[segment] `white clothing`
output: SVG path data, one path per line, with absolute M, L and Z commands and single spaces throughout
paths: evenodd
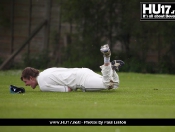
M 103 76 L 100 75 L 87 68 L 51 68 L 47 69 L 42 72 L 41 71 L 38 77 L 37 76 L 37 81 L 41 91 L 47 91 L 64 92 L 68 92 L 68 87 L 74 90 L 77 88 L 82 88 L 80 89 L 88 91 L 97 90 L 101 90 L 108 89 L 108 88 L 111 84 L 111 80 L 114 87 L 117 88 L 119 83 L 119 78 L 117 74 L 113 69 L 112 71 L 111 65 L 107 66 L 103 66 L 105 65 L 101 66 L 102 71 L 101 71 Z

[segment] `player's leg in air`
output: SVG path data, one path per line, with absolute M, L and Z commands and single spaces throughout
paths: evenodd
M 89 69 L 85 69 L 85 71 L 83 71 L 87 76 L 84 83 L 84 91 L 95 91 L 109 89 L 114 89 L 118 88 L 119 82 L 119 78 L 117 73 L 116 72 L 117 69 L 125 63 L 123 61 L 115 60 L 111 62 L 110 61 L 111 52 L 108 44 L 101 46 L 101 48 L 100 50 L 103 54 L 104 59 L 104 63 L 101 67 L 100 65 L 102 76 L 96 73 Z

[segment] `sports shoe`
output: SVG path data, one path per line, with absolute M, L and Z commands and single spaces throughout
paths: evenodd
M 100 51 L 102 52 L 104 57 L 110 57 L 111 56 L 111 52 L 109 48 L 109 46 L 110 45 L 106 44 L 102 46 L 101 47 Z
M 113 71 L 114 70 L 118 70 L 119 72 L 119 68 L 123 66 L 125 63 L 121 60 L 113 60 L 111 63 Z

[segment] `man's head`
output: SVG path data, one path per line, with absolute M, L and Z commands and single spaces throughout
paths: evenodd
M 26 86 L 30 86 L 34 89 L 38 84 L 37 80 L 36 79 L 39 74 L 39 70 L 35 69 L 36 68 L 26 67 L 23 71 L 21 76 L 21 80 L 25 83 Z

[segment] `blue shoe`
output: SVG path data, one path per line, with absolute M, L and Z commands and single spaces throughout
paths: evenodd
M 121 60 L 113 60 L 111 63 L 112 69 L 114 70 L 118 70 L 119 72 L 119 68 L 123 66 L 125 63 Z
M 102 46 L 101 47 L 100 51 L 102 52 L 104 57 L 110 57 L 111 56 L 111 52 L 108 44 L 106 44 Z

